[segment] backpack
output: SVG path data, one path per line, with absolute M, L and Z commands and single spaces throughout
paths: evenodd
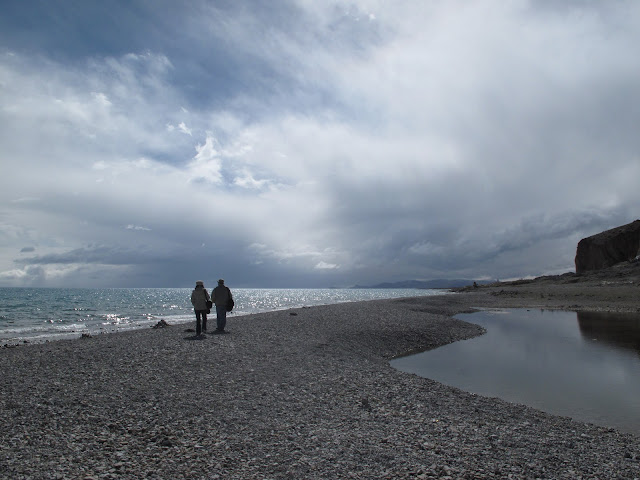
M 230 290 L 228 287 L 224 287 L 227 289 L 228 294 L 228 298 L 226 306 L 226 310 L 227 312 L 231 312 L 233 309 L 235 304 Z

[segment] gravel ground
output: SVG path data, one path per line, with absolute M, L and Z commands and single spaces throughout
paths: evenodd
M 638 311 L 638 285 L 629 285 L 612 293 L 584 293 L 590 287 L 491 286 L 453 295 L 341 304 L 230 318 L 228 334 L 195 339 L 185 325 L 0 349 L 0 477 L 14 479 L 399 479 L 406 478 L 623 479 L 640 478 L 640 450 L 636 436 L 551 415 L 524 406 L 472 394 L 390 368 L 389 359 L 408 352 L 422 350 L 481 334 L 482 328 L 450 318 L 473 307 L 525 307 L 600 309 Z

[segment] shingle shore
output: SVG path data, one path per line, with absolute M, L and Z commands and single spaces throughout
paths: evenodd
M 526 305 L 528 301 L 508 295 L 466 294 L 340 304 L 230 318 L 228 335 L 210 335 L 199 341 L 181 325 L 42 344 L 0 349 L 0 477 L 14 479 L 249 479 L 510 478 L 623 479 L 640 478 L 640 451 L 637 437 L 551 415 L 527 407 L 471 394 L 391 368 L 388 361 L 395 355 L 434 347 L 483 333 L 480 327 L 450 318 L 475 306 Z

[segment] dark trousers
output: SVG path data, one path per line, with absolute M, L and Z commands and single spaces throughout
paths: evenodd
M 207 311 L 205 310 L 195 310 L 196 320 L 196 334 L 199 335 L 204 331 L 206 332 L 207 328 Z
M 224 331 L 224 330 L 226 326 L 226 306 L 220 306 L 216 305 L 217 321 L 217 330 L 220 331 Z

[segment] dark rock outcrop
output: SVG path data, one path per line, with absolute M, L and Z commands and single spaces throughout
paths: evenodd
M 608 230 L 598 234 L 582 239 L 578 244 L 575 260 L 576 272 L 578 274 L 610 267 L 620 262 L 632 260 L 638 256 L 640 248 L 640 219 L 629 224 Z

